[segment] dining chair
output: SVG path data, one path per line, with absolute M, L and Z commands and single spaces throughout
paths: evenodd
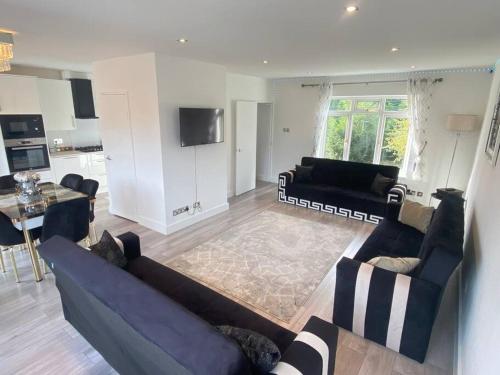
M 94 221 L 95 217 L 94 210 L 96 195 L 99 186 L 99 182 L 95 180 L 91 179 L 84 179 L 80 186 L 79 191 L 87 195 L 90 201 L 90 210 L 89 219 L 90 227 L 92 231 L 94 239 L 92 240 L 97 241 L 97 236 Z
M 41 244 L 55 235 L 58 235 L 76 243 L 86 239 L 87 244 L 90 245 L 89 236 L 89 227 L 90 205 L 88 197 L 83 197 L 77 199 L 56 203 L 47 207 L 44 216 L 40 240 Z
M 78 191 L 79 188 L 84 178 L 80 175 L 71 173 L 70 174 L 66 174 L 60 181 L 60 185 L 76 191 Z
M 7 194 L 11 193 L 15 190 L 17 183 L 14 179 L 13 175 L 3 175 L 5 176 L 0 176 L 0 194 Z
M 2 269 L 2 272 L 6 272 L 3 257 L 3 252 L 8 251 L 10 252 L 11 263 L 15 276 L 16 282 L 20 282 L 16 263 L 15 259 L 14 248 L 25 244 L 25 240 L 23 232 L 14 227 L 10 219 L 0 211 L 0 265 Z M 41 228 L 36 228 L 30 231 L 34 241 L 39 238 L 41 233 Z

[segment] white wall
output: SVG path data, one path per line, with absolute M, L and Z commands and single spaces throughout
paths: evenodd
M 93 63 L 93 72 L 97 115 L 99 112 L 100 100 L 100 94 L 104 92 L 127 92 L 129 96 L 130 114 L 136 171 L 138 219 L 140 224 L 155 230 L 166 233 L 165 198 L 160 127 L 160 123 L 158 107 L 158 92 L 156 72 L 156 62 L 154 53 L 118 58 Z M 106 153 L 106 143 L 103 149 Z
M 499 317 L 500 305 L 500 232 L 499 227 L 500 197 L 499 193 L 500 181 L 500 161 L 495 168 L 487 161 L 484 152 L 484 148 L 494 107 L 497 101 L 500 85 L 500 73 L 496 72 L 492 86 L 468 194 L 466 222 L 466 238 L 465 257 L 462 269 L 462 290 L 459 347 L 461 355 L 459 359 L 459 366 L 462 374 L 500 374 L 500 363 L 498 356 L 500 345 L 500 321 Z M 500 68 L 499 62 L 496 68 Z
M 266 79 L 250 76 L 238 74 L 228 73 L 226 77 L 226 98 L 225 121 L 225 139 L 227 140 L 228 178 L 228 196 L 233 196 L 235 189 L 235 114 L 235 101 L 245 101 L 270 102 L 268 83 Z
M 222 66 L 197 61 L 171 57 L 161 54 L 157 54 L 156 59 L 161 127 L 162 154 L 164 167 L 164 179 L 166 199 L 167 233 L 170 233 L 227 209 L 227 146 L 229 137 L 222 143 L 181 148 L 180 144 L 178 107 L 224 108 L 226 104 L 226 69 Z M 192 207 L 196 199 L 196 185 L 198 194 L 197 199 L 201 202 L 202 211 L 194 214 L 184 213 L 174 217 L 171 211 L 184 206 Z M 197 176 L 195 181 L 195 169 Z
M 491 75 L 486 72 L 457 73 L 434 74 L 435 77 L 443 77 L 445 81 L 437 85 L 430 117 L 432 126 L 429 132 L 429 142 L 426 152 L 427 164 L 426 179 L 418 183 L 404 178 L 400 179 L 412 188 L 425 193 L 422 201 L 427 202 L 429 195 L 437 187 L 444 186 L 451 159 L 456 134 L 448 132 L 445 128 L 447 114 L 460 113 L 483 115 L 491 82 Z M 314 115 L 317 105 L 319 92 L 317 88 L 301 88 L 301 83 L 323 82 L 323 79 L 301 78 L 303 79 L 281 79 L 272 81 L 273 99 L 275 106 L 274 124 L 273 175 L 277 177 L 280 172 L 293 168 L 295 164 L 299 164 L 302 156 L 311 155 L 314 136 Z M 474 157 L 479 132 L 471 134 L 464 134 L 461 138 L 449 186 L 466 189 Z M 334 90 L 335 95 L 353 96 L 358 95 L 389 95 L 406 94 L 406 83 L 393 83 L 392 84 L 354 85 L 337 86 Z M 354 76 L 336 77 L 332 78 L 333 82 L 353 82 L 379 80 L 393 80 L 406 79 L 406 75 L 393 74 L 389 75 Z M 283 132 L 283 128 L 291 128 L 289 133 Z

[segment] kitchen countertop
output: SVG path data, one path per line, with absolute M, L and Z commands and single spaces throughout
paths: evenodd
M 50 153 L 50 157 L 53 158 L 62 157 L 75 156 L 89 154 L 101 154 L 104 152 L 102 151 L 82 152 L 83 151 L 74 150 L 70 150 L 72 151 L 68 151 L 52 152 Z

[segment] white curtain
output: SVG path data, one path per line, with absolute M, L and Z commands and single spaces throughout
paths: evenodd
M 319 88 L 319 99 L 318 104 L 315 115 L 314 132 L 314 146 L 312 156 L 319 157 L 323 157 L 324 143 L 326 132 L 327 118 L 328 116 L 331 98 L 333 94 L 333 83 L 322 83 Z
M 411 117 L 411 124 L 413 131 L 413 144 L 414 158 L 413 169 L 410 174 L 414 180 L 422 180 L 425 172 L 425 153 L 428 142 L 427 130 L 429 127 L 429 115 L 430 113 L 434 88 L 437 81 L 431 78 L 413 78 L 408 80 L 408 94 Z

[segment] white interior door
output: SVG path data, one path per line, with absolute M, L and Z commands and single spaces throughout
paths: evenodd
M 235 192 L 237 196 L 255 188 L 256 180 L 256 159 L 257 137 L 257 102 L 241 101 L 236 101 L 236 175 Z
M 137 197 L 136 176 L 131 124 L 130 119 L 129 99 L 127 93 L 102 93 L 100 96 L 100 104 L 99 108 L 101 133 L 105 158 L 110 202 L 110 213 L 121 216 L 130 220 L 137 221 Z

